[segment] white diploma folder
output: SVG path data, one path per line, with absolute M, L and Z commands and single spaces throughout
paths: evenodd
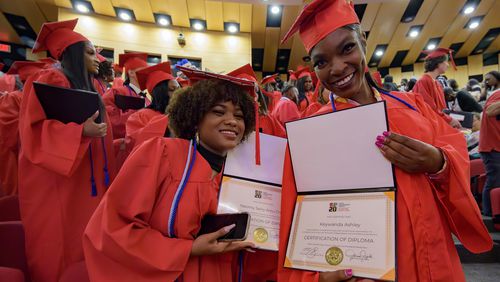
M 395 187 L 392 167 L 390 162 L 385 159 L 375 144 L 377 136 L 382 134 L 388 127 L 385 109 L 385 102 L 380 102 L 340 111 L 286 123 L 286 127 L 297 190 L 297 192 L 311 192 L 374 188 Z

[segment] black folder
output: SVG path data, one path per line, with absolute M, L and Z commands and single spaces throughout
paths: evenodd
M 454 111 L 448 110 L 444 110 L 445 113 L 449 115 L 454 115 L 460 117 L 459 119 L 458 119 L 462 127 L 466 128 L 471 129 L 473 125 L 473 114 L 472 112 Z
M 83 123 L 97 111 L 99 110 L 99 117 L 94 121 L 101 124 L 102 120 L 103 110 L 101 99 L 97 92 L 66 88 L 35 82 L 34 81 L 33 87 L 48 120 L 49 119 L 54 119 L 62 122 L 66 124 L 72 122 L 79 124 Z
M 141 109 L 145 107 L 145 99 L 140 97 L 127 96 L 118 94 L 116 95 L 115 96 L 115 105 L 120 109 L 123 111 L 128 110 L 130 109 L 135 110 Z

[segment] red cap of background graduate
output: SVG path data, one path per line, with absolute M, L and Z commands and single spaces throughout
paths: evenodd
M 105 62 L 107 59 L 99 53 L 101 53 L 103 49 L 104 48 L 96 48 L 96 56 L 100 63 Z
M 18 74 L 20 79 L 25 82 L 27 78 L 32 75 L 35 74 L 41 70 L 44 69 L 47 64 L 43 62 L 23 61 L 15 61 L 11 66 L 7 74 Z
M 179 76 L 175 78 L 178 83 L 179 83 L 181 87 L 184 87 L 189 86 L 190 82 L 188 79 L 185 79 Z
M 119 54 L 119 67 L 123 68 L 124 66 L 125 70 L 125 74 L 126 73 L 130 70 L 135 70 L 135 69 L 148 67 L 147 60 L 147 53 L 141 53 L 135 52 L 131 53 Z
M 296 71 L 295 74 L 295 75 L 297 78 L 298 79 L 308 76 L 312 77 L 310 71 L 308 67 L 303 67 L 305 68 L 301 68 L 301 69 Z
M 433 50 L 425 50 L 421 52 L 425 54 L 426 54 L 425 60 L 436 58 L 443 56 L 448 55 L 452 65 L 455 70 L 457 70 L 456 63 L 455 65 L 454 59 L 452 54 L 453 50 L 452 49 L 444 48 L 437 48 Z
M 147 89 L 150 94 L 152 94 L 153 90 L 156 86 L 158 84 L 163 81 L 169 80 L 173 80 L 175 79 L 171 73 L 171 67 L 170 62 L 164 62 L 159 64 L 139 70 L 136 73 L 140 88 L 143 89 Z
M 229 76 L 233 77 L 242 78 L 255 82 L 257 82 L 256 75 L 253 69 L 250 64 L 247 64 L 243 66 L 235 70 L 234 70 L 227 74 Z
M 33 47 L 32 52 L 35 53 L 47 50 L 57 59 L 60 59 L 65 49 L 71 45 L 78 42 L 82 42 L 89 41 L 88 39 L 79 33 L 75 32 L 74 29 L 79 19 L 72 19 L 74 20 L 62 21 L 58 22 L 44 23 L 36 40 Z
M 274 75 L 270 75 L 263 78 L 261 82 L 261 85 L 264 85 L 270 83 L 276 83 L 276 77 L 280 74 L 272 74 Z
M 289 75 L 289 80 L 297 80 L 297 78 L 294 71 L 292 70 L 290 70 L 288 71 Z
M 329 34 L 337 29 L 346 25 L 358 23 L 359 25 L 359 20 L 355 12 L 352 0 L 316 0 L 307 5 L 306 5 L 294 23 L 281 42 L 283 43 L 298 32 L 308 54 L 314 46 Z
M 121 73 L 123 72 L 123 68 L 118 65 L 120 64 L 113 64 L 113 69 L 115 73 Z

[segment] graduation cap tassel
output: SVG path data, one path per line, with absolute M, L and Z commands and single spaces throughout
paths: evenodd
M 96 197 L 97 195 L 97 189 L 94 176 L 94 169 L 92 151 L 92 147 L 90 143 L 89 148 L 89 157 L 90 161 L 91 177 L 91 195 L 92 197 Z
M 259 114 L 259 106 L 257 102 L 254 103 L 255 119 L 255 161 L 257 165 L 260 165 L 261 164 L 260 153 L 260 128 L 259 119 L 260 121 Z
M 101 143 L 104 155 L 104 169 L 103 167 L 104 173 L 104 182 L 107 188 L 108 186 L 109 188 L 110 180 L 108 168 L 107 152 L 106 149 L 104 137 L 101 138 Z

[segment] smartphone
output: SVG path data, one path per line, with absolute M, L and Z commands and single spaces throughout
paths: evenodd
M 245 212 L 243 213 L 219 214 L 212 215 L 208 215 L 203 218 L 200 231 L 199 230 L 198 236 L 205 234 L 211 233 L 215 232 L 224 227 L 235 223 L 235 227 L 228 233 L 222 237 L 217 240 L 222 241 L 242 241 L 246 239 L 250 222 L 250 215 Z

